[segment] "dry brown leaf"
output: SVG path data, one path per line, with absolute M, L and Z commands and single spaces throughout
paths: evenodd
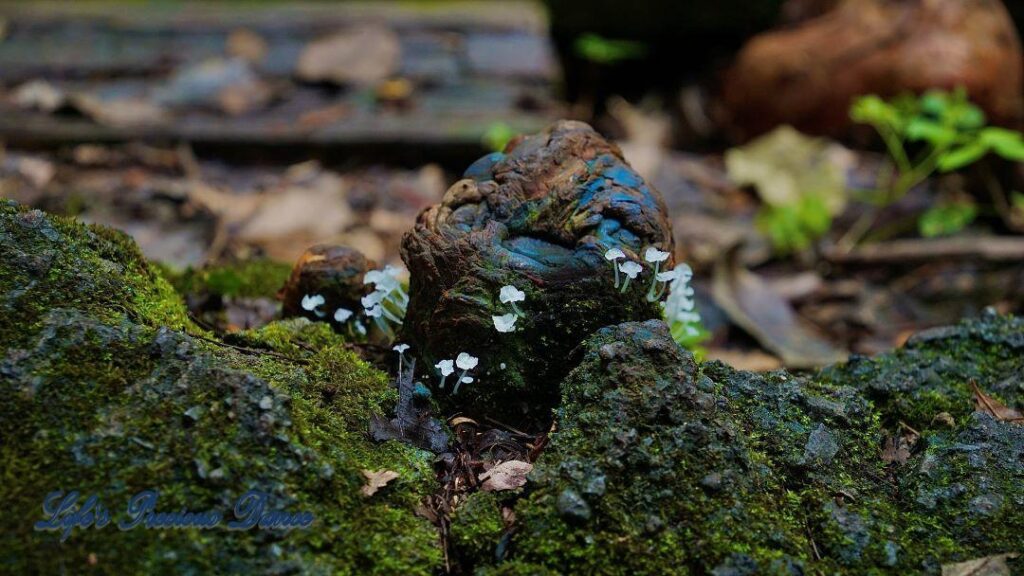
M 970 383 L 974 392 L 975 406 L 976 411 L 984 412 L 989 414 L 998 420 L 1013 423 L 1024 424 L 1024 414 L 1017 410 L 1009 407 L 995 399 L 987 395 L 981 391 L 976 382 L 972 380 Z
M 121 128 L 125 128 L 166 123 L 170 118 L 165 109 L 146 99 L 139 97 L 129 97 L 113 99 L 103 99 L 91 94 L 75 94 L 70 99 L 73 105 L 83 114 L 100 124 Z
M 887 464 L 895 462 L 901 465 L 905 463 L 911 457 L 910 448 L 907 441 L 902 437 L 887 437 L 885 445 L 882 454 L 882 461 Z
M 255 63 L 261 62 L 268 52 L 268 46 L 266 41 L 257 33 L 248 29 L 243 28 L 232 31 L 228 37 L 226 44 L 226 52 L 231 56 L 241 58 L 250 62 Z
M 1020 554 L 1012 553 L 1007 553 L 974 559 L 959 563 L 943 565 L 941 571 L 942 576 L 1009 576 L 1011 573 L 1007 560 L 1017 558 Z
M 371 85 L 386 79 L 397 71 L 401 53 L 401 43 L 395 32 L 388 28 L 377 26 L 362 26 L 341 31 L 331 36 L 314 40 L 307 45 L 300 56 L 297 65 L 297 76 L 304 81 L 317 82 L 325 81 L 343 84 Z
M 362 473 L 368 482 L 361 488 L 361 492 L 364 496 L 369 497 L 376 493 L 380 489 L 399 476 L 397 472 L 387 470 L 373 471 L 363 469 Z
M 475 426 L 479 426 L 478 422 L 470 418 L 466 417 L 455 417 L 450 420 L 449 423 L 452 427 L 455 427 L 462 424 L 470 424 Z
M 526 462 L 515 460 L 510 460 L 498 464 L 489 470 L 479 475 L 479 480 L 483 482 L 482 487 L 483 491 L 499 491 L 516 489 L 526 484 L 527 481 L 526 476 L 533 468 L 532 464 Z
M 799 316 L 785 299 L 778 295 L 762 277 L 746 269 L 740 261 L 738 245 L 728 251 L 715 266 L 712 289 L 715 302 L 724 310 L 732 321 L 754 337 L 764 348 L 780 357 L 786 366 L 792 368 L 814 368 L 846 360 L 847 352 L 835 347 L 814 327 Z

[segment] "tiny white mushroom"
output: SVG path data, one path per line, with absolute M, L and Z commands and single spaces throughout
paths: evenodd
M 456 359 L 456 366 L 461 369 L 466 370 L 470 370 L 474 368 L 478 365 L 479 359 L 465 352 L 461 352 Z
M 511 332 L 515 330 L 515 326 L 518 316 L 512 312 L 504 315 L 498 316 L 492 315 L 492 320 L 497 331 L 503 333 Z
M 625 292 L 631 280 L 636 278 L 638 274 L 642 271 L 642 266 L 634 261 L 628 260 L 618 265 L 618 269 L 625 274 L 627 278 L 622 284 L 619 292 Z
M 670 253 L 666 251 L 661 251 L 652 246 L 647 248 L 645 252 L 644 258 L 647 262 L 654 263 L 659 263 L 667 260 L 670 255 Z
M 368 309 L 372 308 L 382 302 L 385 294 L 379 291 L 376 291 L 362 297 L 361 302 L 364 308 Z
M 621 264 L 617 267 L 630 279 L 635 279 L 642 270 L 642 265 L 632 261 L 628 261 Z
M 461 384 L 465 383 L 468 384 L 473 382 L 475 380 L 469 376 L 461 376 L 457 382 L 452 392 L 453 395 L 457 394 Z
M 619 270 L 616 261 L 625 258 L 625 254 L 620 248 L 611 248 L 605 252 L 604 257 L 611 262 L 615 275 L 615 282 L 614 287 L 618 289 L 620 280 L 619 277 Z
M 304 310 L 312 312 L 319 317 L 323 317 L 324 313 L 317 308 L 325 303 L 325 298 L 321 295 L 305 295 L 302 300 L 301 305 Z
M 402 376 L 402 365 L 404 356 L 404 352 L 410 348 L 410 345 L 406 344 L 398 344 L 393 347 L 393 350 L 397 352 L 399 356 L 398 374 L 400 379 Z
M 374 304 L 365 310 L 366 315 L 372 318 L 380 318 L 383 314 L 383 307 L 379 304 Z
M 621 249 L 617 248 L 611 248 L 605 252 L 604 257 L 608 260 L 613 261 L 625 258 L 625 253 Z
M 335 311 L 334 318 L 335 322 L 343 323 L 349 320 L 353 315 L 353 311 L 345 308 L 339 308 Z
M 501 288 L 499 294 L 499 298 L 502 303 L 510 305 L 517 315 L 523 316 L 523 313 L 516 303 L 519 302 L 525 301 L 526 297 L 525 292 L 511 285 L 506 285 Z
M 654 274 L 647 295 L 647 301 L 656 301 L 661 296 L 657 292 L 657 287 L 659 280 L 660 265 L 670 257 L 670 252 L 658 250 L 656 247 L 651 246 L 645 250 L 644 259 L 648 262 L 654 264 Z
M 525 292 L 516 288 L 515 286 L 507 285 L 500 288 L 499 298 L 502 303 L 507 303 L 520 302 L 525 300 Z
M 438 362 L 435 366 L 440 372 L 442 377 L 438 387 L 443 390 L 446 378 L 454 372 L 454 361 L 450 359 L 446 359 Z
M 453 395 L 457 393 L 459 385 L 466 376 L 468 371 L 473 369 L 478 365 L 479 359 L 465 352 L 461 352 L 457 357 L 455 361 L 456 366 L 462 370 L 459 376 L 454 389 L 453 390 Z

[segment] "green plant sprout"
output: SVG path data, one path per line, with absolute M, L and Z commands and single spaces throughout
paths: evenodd
M 519 134 L 508 124 L 504 122 L 494 122 L 488 126 L 481 138 L 482 145 L 487 149 L 493 152 L 502 152 L 510 141 Z
M 906 95 L 887 101 L 875 95 L 862 96 L 852 104 L 850 115 L 855 122 L 871 125 L 881 137 L 889 154 L 889 167 L 880 171 L 876 189 L 865 191 L 865 200 L 877 206 L 886 206 L 904 197 L 907 192 L 936 173 L 946 173 L 962 169 L 991 153 L 1012 161 L 1024 161 L 1024 138 L 1020 132 L 987 125 L 984 112 L 968 100 L 966 90 L 961 87 L 951 92 L 932 90 L 918 98 Z M 966 203 L 939 205 L 924 215 L 919 226 L 924 235 L 955 232 L 968 225 L 978 213 L 976 209 L 968 208 Z M 864 235 L 874 222 L 876 211 L 869 211 L 847 234 L 840 245 L 850 248 Z

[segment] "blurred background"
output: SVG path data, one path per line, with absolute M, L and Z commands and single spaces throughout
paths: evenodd
M 674 225 L 678 260 L 691 264 L 707 337 L 701 344 L 707 355 L 750 369 L 817 366 L 854 353 L 875 353 L 900 344 L 911 332 L 977 314 L 986 306 L 1020 314 L 1024 306 L 1024 142 L 1021 138 L 1024 2 L 992 0 L 633 0 L 288 2 L 273 0 L 194 2 L 105 1 L 0 3 L 0 197 L 125 230 L 185 295 L 196 318 L 225 332 L 260 326 L 280 313 L 274 294 L 306 247 L 325 242 L 353 246 L 380 264 L 400 264 L 399 241 L 420 210 L 437 201 L 473 160 L 560 117 L 584 120 L 619 143 L 628 161 L 664 194 Z

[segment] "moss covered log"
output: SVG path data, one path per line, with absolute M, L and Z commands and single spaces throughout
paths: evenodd
M 211 573 L 436 574 L 445 571 L 444 551 L 436 528 L 414 512 L 424 497 L 437 493 L 432 454 L 395 442 L 371 443 L 366 432 L 370 415 L 390 412 L 396 396 L 385 375 L 351 354 L 328 325 L 294 319 L 233 336 L 229 345 L 191 323 L 180 299 L 124 235 L 4 203 L 0 209 L 0 497 L 9 511 L 0 520 L 0 573 Z M 1024 408 L 1024 320 L 991 315 L 915 336 L 903 350 L 873 359 L 860 358 L 809 376 L 740 373 L 720 363 L 699 364 L 672 342 L 662 322 L 628 323 L 601 329 L 565 360 L 575 368 L 561 384 L 556 429 L 524 488 L 512 492 L 472 494 L 453 514 L 447 538 L 449 561 L 457 572 L 485 574 L 730 574 L 939 573 L 943 564 L 1024 549 L 1024 427 L 975 412 L 971 380 L 996 401 Z M 160 509 L 226 510 L 248 489 L 264 490 L 279 509 L 311 511 L 317 520 L 308 530 L 75 530 L 63 544 L 58 533 L 32 531 L 47 493 L 59 489 L 98 495 L 116 515 L 139 490 L 160 490 Z M 885 442 L 907 427 L 921 434 L 903 462 L 882 459 Z M 364 470 L 394 470 L 399 476 L 370 498 L 360 495 Z

